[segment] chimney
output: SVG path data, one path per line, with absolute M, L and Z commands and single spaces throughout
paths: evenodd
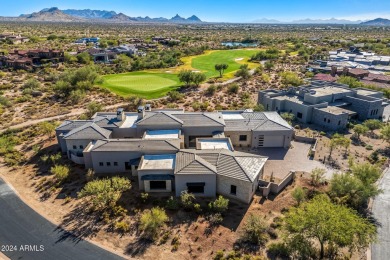
M 123 121 L 125 118 L 124 109 L 122 108 L 118 108 L 117 111 L 117 120 L 119 121 Z
M 146 104 L 145 107 L 145 112 L 151 112 L 152 110 L 151 104 Z
M 336 66 L 332 66 L 331 69 L 331 76 L 333 76 L 334 77 L 337 73 L 337 67 Z
M 145 110 L 144 106 L 139 106 L 137 110 L 138 110 L 138 119 L 143 119 L 145 115 Z

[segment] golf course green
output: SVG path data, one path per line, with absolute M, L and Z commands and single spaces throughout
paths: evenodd
M 175 89 L 181 85 L 177 75 L 182 70 L 190 70 L 205 73 L 208 78 L 219 77 L 219 72 L 215 70 L 215 64 L 219 64 L 224 63 L 229 65 L 228 69 L 224 73 L 223 80 L 235 77 L 234 74 L 242 64 L 248 64 L 250 68 L 254 68 L 256 64 L 248 62 L 249 58 L 260 50 L 252 49 L 239 49 L 237 50 L 222 50 L 208 51 L 204 54 L 195 56 L 186 57 L 182 58 L 183 65 L 173 68 L 168 69 L 150 70 L 117 74 L 113 74 L 102 76 L 103 80 L 100 86 L 109 90 L 121 96 L 126 97 L 132 95 L 136 95 L 143 98 L 149 99 L 158 98 L 166 95 L 170 91 Z

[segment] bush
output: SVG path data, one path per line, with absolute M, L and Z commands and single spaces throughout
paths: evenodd
M 223 219 L 222 215 L 219 213 L 214 213 L 216 214 L 212 214 L 208 216 L 208 219 L 210 226 L 216 226 L 222 223 Z
M 202 212 L 202 209 L 200 204 L 196 203 L 195 205 L 194 203 L 194 208 L 195 212 L 200 213 Z
M 122 233 L 126 233 L 130 231 L 130 226 L 127 222 L 123 221 L 120 221 L 115 223 L 115 229 L 120 232 Z
M 237 94 L 239 90 L 239 85 L 237 84 L 231 84 L 228 88 L 228 93 L 231 94 Z
M 224 198 L 223 196 L 219 195 L 219 196 L 214 202 L 210 202 L 209 204 L 209 208 L 214 211 L 219 213 L 223 213 L 224 212 L 228 209 L 229 199 Z
M 179 203 L 176 198 L 175 199 L 172 195 L 167 201 L 166 204 L 166 208 L 170 210 L 177 210 L 179 207 Z
M 63 182 L 68 178 L 70 170 L 68 166 L 62 165 L 55 165 L 55 166 L 51 168 L 50 172 L 55 175 L 55 177 L 57 181 L 59 184 Z
M 267 234 L 267 229 L 265 224 L 259 216 L 252 214 L 250 214 L 245 224 L 244 225 L 241 236 L 241 240 L 245 242 L 248 242 L 259 245 L 264 245 L 268 239 Z
M 279 258 L 277 257 L 284 258 L 288 258 L 290 255 L 290 251 L 288 247 L 285 243 L 271 243 L 268 247 L 268 254 L 273 258 Z
M 141 193 L 141 195 L 140 196 L 143 203 L 146 203 L 149 197 L 149 194 L 147 193 Z
M 190 193 L 189 194 L 187 190 L 185 190 L 181 192 L 181 194 L 180 199 L 182 204 L 184 208 L 189 209 L 191 209 L 194 203 L 195 199 L 195 198 L 194 194 Z
M 155 240 L 161 227 L 168 221 L 168 217 L 163 209 L 159 208 L 160 207 L 155 207 L 150 210 L 148 209 L 144 210 L 140 218 L 140 228 L 143 232 L 143 236 L 148 239 Z
M 215 85 L 211 85 L 207 88 L 206 93 L 206 94 L 210 95 L 214 95 L 216 91 L 216 86 Z

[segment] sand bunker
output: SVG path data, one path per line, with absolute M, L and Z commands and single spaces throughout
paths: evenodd
M 240 61 L 244 59 L 245 58 L 236 58 L 235 61 Z

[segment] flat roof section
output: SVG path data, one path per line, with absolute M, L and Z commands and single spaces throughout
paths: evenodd
M 342 88 L 341 87 L 331 86 L 325 86 L 327 87 L 322 87 L 312 88 L 309 90 L 315 91 L 315 94 L 311 94 L 314 96 L 319 96 L 317 97 L 324 96 L 325 96 L 338 93 L 344 93 L 351 92 L 351 90 Z
M 240 114 L 242 113 L 226 112 L 222 112 L 222 116 L 224 120 L 235 120 L 246 119 Z
M 168 170 L 172 169 L 172 171 L 175 167 L 176 154 L 166 154 L 164 155 L 144 155 L 142 159 L 142 165 L 140 165 L 139 169 L 142 170 L 148 169 L 159 170 L 164 170 L 162 169 Z
M 332 106 L 329 106 L 325 108 L 319 108 L 319 110 L 337 115 L 339 115 L 343 113 L 346 113 L 350 115 L 354 115 L 358 113 L 355 112 L 344 108 Z
M 125 115 L 125 119 L 123 123 L 120 127 L 121 128 L 134 128 L 136 127 L 135 123 L 138 119 L 138 115 Z
M 376 91 L 364 89 L 357 89 L 357 94 L 360 95 L 365 96 L 369 96 L 374 95 L 379 93 Z
M 273 97 L 273 99 L 280 100 L 286 100 L 299 104 L 309 104 L 303 100 L 304 99 L 300 97 L 295 95 L 282 95 L 280 96 Z M 309 105 L 311 105 L 310 103 Z
M 232 151 L 233 150 L 230 143 L 228 138 L 226 138 L 222 139 L 215 140 L 209 139 L 198 139 L 198 143 L 200 150 L 207 150 L 224 149 Z
M 180 136 L 180 130 L 176 129 L 172 130 L 147 130 L 145 134 L 144 139 L 178 139 Z

